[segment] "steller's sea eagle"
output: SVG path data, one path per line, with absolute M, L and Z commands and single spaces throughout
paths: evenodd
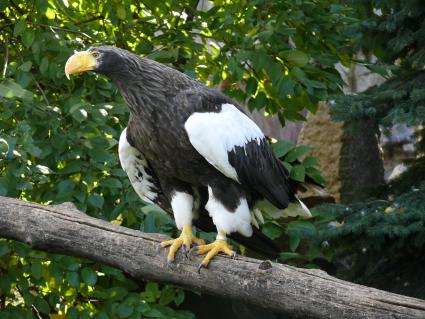
M 276 257 L 279 252 L 273 242 L 251 225 L 251 211 L 255 202 L 264 199 L 280 209 L 287 208 L 290 203 L 305 215 L 310 215 L 307 207 L 294 196 L 294 186 L 288 177 L 288 172 L 274 155 L 263 133 L 238 104 L 217 90 L 210 88 L 182 73 L 165 65 L 112 46 L 98 46 L 72 55 L 65 64 L 65 72 L 68 78 L 70 74 L 91 71 L 107 76 L 118 87 L 130 110 L 128 126 L 123 130 L 119 142 L 119 156 L 122 167 L 127 174 L 136 192 L 144 201 L 157 204 L 166 211 L 173 214 L 177 228 L 182 232 L 178 238 L 161 242 L 162 247 L 170 246 L 166 262 L 169 266 L 180 247 L 185 254 L 196 243 L 196 254 L 207 254 L 198 268 L 206 267 L 212 258 L 221 252 L 234 257 L 234 252 L 227 242 L 226 236 L 231 234 L 244 245 L 255 248 L 267 256 Z M 211 232 L 214 224 L 217 231 L 216 241 L 207 245 L 192 233 L 192 224 Z

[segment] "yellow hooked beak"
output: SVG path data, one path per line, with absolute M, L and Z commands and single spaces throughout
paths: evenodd
M 79 52 L 75 51 L 75 52 L 67 61 L 65 65 L 65 74 L 68 79 L 70 79 L 70 75 L 87 71 L 91 70 L 95 67 L 97 62 L 96 59 L 97 52 L 83 51 Z

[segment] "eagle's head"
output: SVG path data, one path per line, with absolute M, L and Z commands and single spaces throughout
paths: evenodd
M 122 72 L 129 64 L 124 62 L 133 55 L 125 50 L 112 46 L 98 46 L 96 47 L 92 47 L 85 51 L 75 51 L 73 55 L 67 60 L 65 67 L 65 73 L 68 78 L 71 74 L 75 74 L 90 71 L 106 75 L 112 75 L 113 73 Z

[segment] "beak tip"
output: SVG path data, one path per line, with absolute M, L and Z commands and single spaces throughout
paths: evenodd
M 66 76 L 69 81 L 70 79 L 70 75 L 67 73 L 65 73 Z

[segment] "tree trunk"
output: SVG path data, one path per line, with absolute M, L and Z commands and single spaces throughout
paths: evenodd
M 216 256 L 209 267 L 198 274 L 197 267 L 200 261 L 200 257 L 190 260 L 178 255 L 173 269 L 164 268 L 164 252 L 158 253 L 158 244 L 165 236 L 158 234 L 148 234 L 119 226 L 87 216 L 70 205 L 46 206 L 4 197 L 0 197 L 0 236 L 24 242 L 36 249 L 86 258 L 119 268 L 134 278 L 141 280 L 152 280 L 169 283 L 201 293 L 216 295 L 234 300 L 239 300 L 298 318 L 425 318 L 425 301 L 382 291 L 343 281 L 332 277 L 320 270 L 300 269 L 280 264 L 238 256 L 235 260 L 224 256 Z

